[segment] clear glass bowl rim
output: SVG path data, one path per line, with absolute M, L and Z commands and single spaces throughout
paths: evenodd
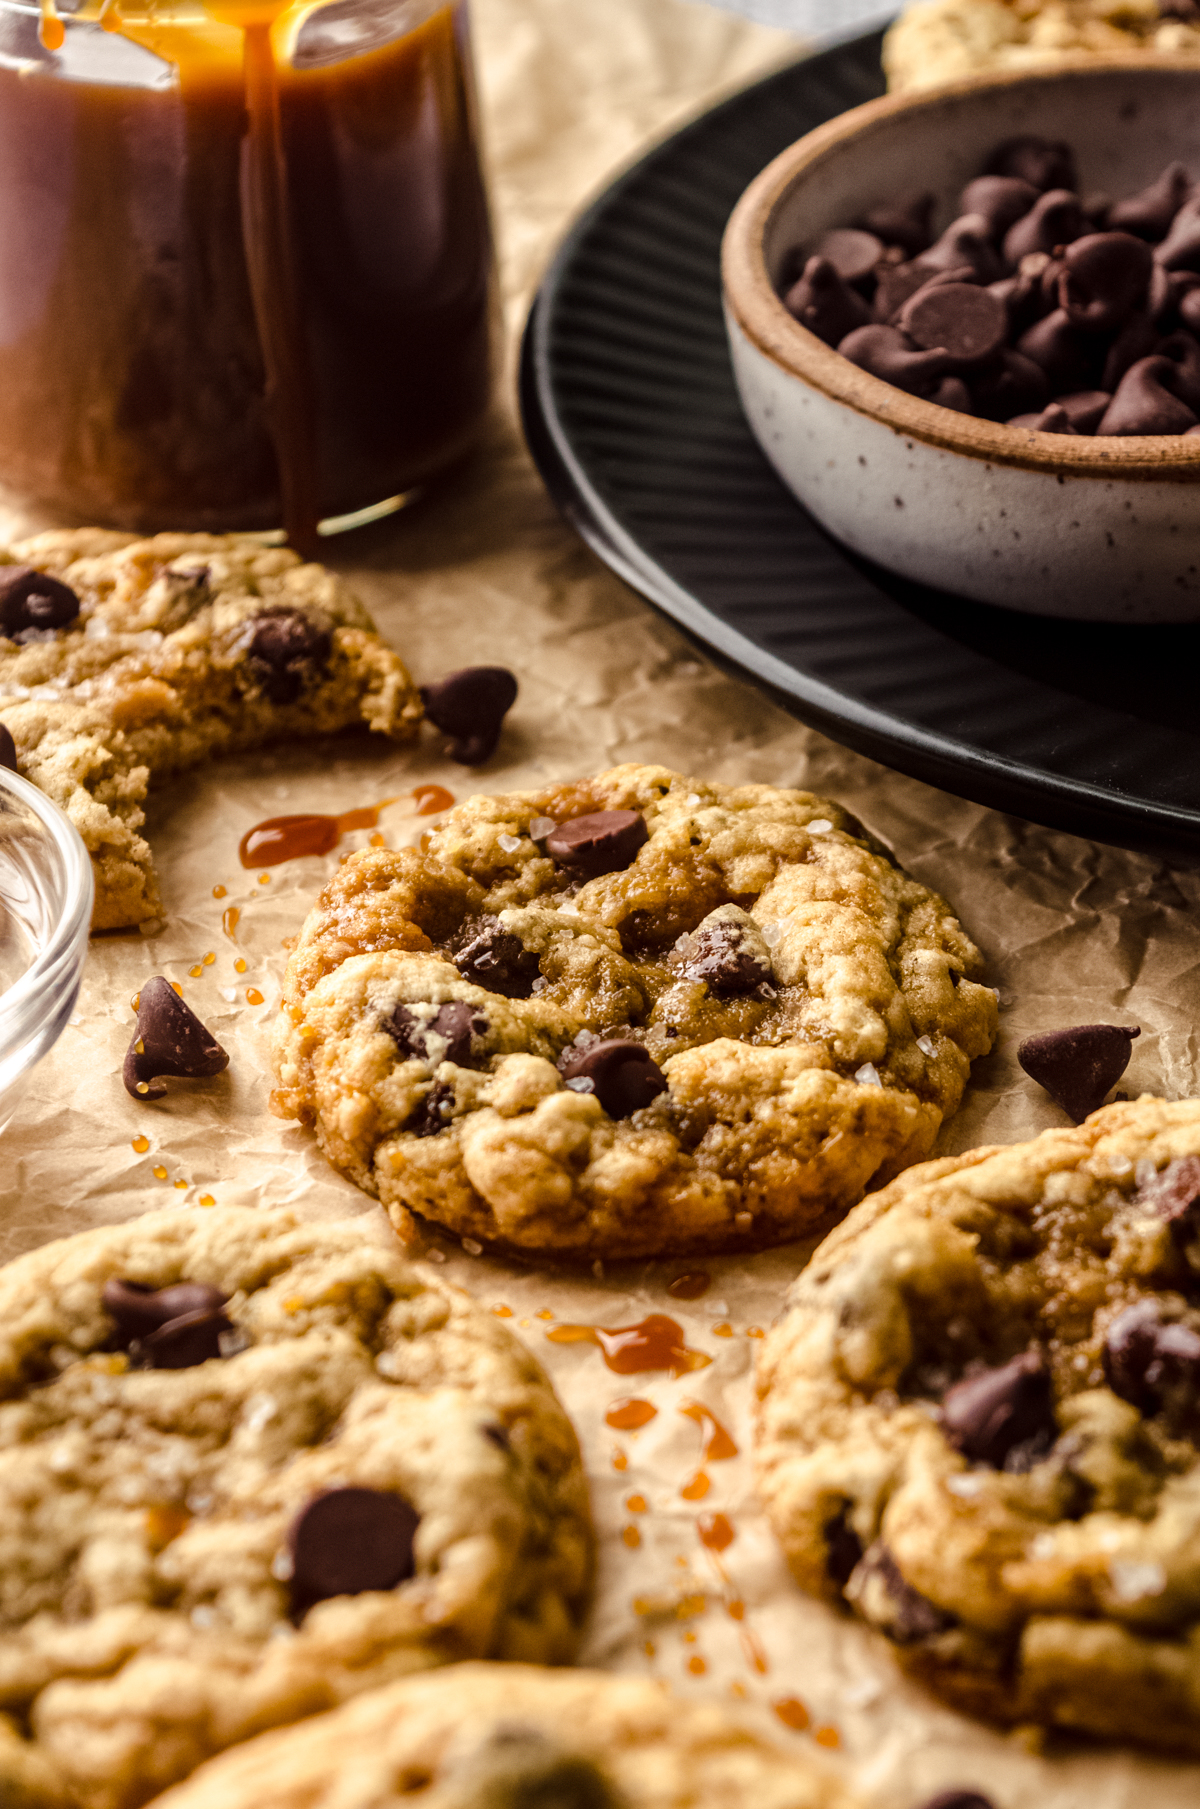
M 0 997 L 0 1087 L 10 1076 L 6 1071 L 12 1058 L 19 1057 L 22 1069 L 30 1068 L 56 1040 L 75 1002 L 90 930 L 94 892 L 92 862 L 80 835 L 65 814 L 30 781 L 0 767 L 0 790 L 25 807 L 49 833 L 57 858 L 63 901 L 54 929 L 27 970 Z

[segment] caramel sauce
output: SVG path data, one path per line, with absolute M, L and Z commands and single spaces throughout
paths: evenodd
M 232 940 L 236 940 L 236 930 L 241 917 L 240 909 L 235 906 L 228 906 L 222 914 L 222 930 Z
M 688 1658 L 687 1667 L 690 1674 L 698 1676 L 707 1673 L 707 1661 L 701 1656 L 697 1654 Z
M 239 974 L 244 974 L 247 970 L 247 963 L 244 958 L 238 957 L 234 963 L 235 972 Z
M 641 1533 L 637 1526 L 631 1524 L 624 1528 L 621 1536 L 624 1544 L 631 1550 L 639 1548 L 641 1544 Z
M 765 1650 L 757 1635 L 747 1627 L 742 1627 L 740 1634 L 740 1641 L 743 1653 L 749 1666 L 759 1675 L 766 1675 L 770 1668 Z
M 492 1311 L 495 1316 L 505 1318 L 510 1318 L 513 1316 L 512 1309 L 506 1305 L 502 1304 L 497 1304 L 492 1307 Z
M 227 888 L 222 885 L 217 885 L 212 888 L 212 896 L 218 900 L 227 896 Z
M 216 1201 L 213 1195 L 209 1193 L 204 1193 L 199 1196 L 198 1203 L 200 1207 L 208 1208 L 216 1205 Z
M 606 1424 L 612 1429 L 626 1431 L 640 1429 L 656 1417 L 658 1410 L 652 1403 L 639 1398 L 625 1397 L 613 1403 L 605 1416 Z
M 734 1335 L 732 1326 L 727 1320 L 716 1324 L 711 1328 L 712 1335 L 724 1338 L 729 1338 Z
M 688 1400 L 678 1406 L 678 1412 L 693 1420 L 703 1431 L 706 1425 L 710 1428 L 703 1449 L 703 1457 L 706 1462 L 725 1461 L 739 1456 L 739 1448 L 729 1433 L 709 1408 L 700 1402 Z
M 726 1604 L 726 1609 L 731 1619 L 739 1623 L 745 1620 L 745 1603 L 739 1598 L 732 1598 Z
M 356 808 L 338 815 L 312 814 L 287 815 L 264 820 L 253 827 L 244 835 L 239 845 L 239 858 L 243 868 L 259 868 L 273 866 L 292 859 L 330 853 L 343 835 L 354 830 L 376 828 L 381 810 L 399 801 L 399 797 L 388 797 L 375 806 Z M 417 815 L 434 814 L 454 804 L 453 794 L 438 786 L 417 787 L 411 794 Z M 259 883 L 266 883 L 266 875 L 259 875 Z M 554 1317 L 547 1308 L 541 1316 Z
M 154 1175 L 158 1180 L 163 1181 L 167 1180 L 167 1170 L 165 1166 L 161 1165 L 156 1165 L 152 1171 Z
M 589 1342 L 598 1346 L 607 1366 L 616 1373 L 627 1374 L 668 1370 L 675 1376 L 709 1366 L 712 1358 L 686 1346 L 682 1326 L 665 1315 L 651 1314 L 638 1324 L 621 1329 L 578 1324 L 557 1325 L 546 1332 L 546 1338 L 557 1343 Z
M 415 788 L 411 795 L 415 801 L 415 814 L 425 816 L 439 814 L 453 806 L 455 802 L 455 795 L 440 785 L 430 784 Z
M 17 21 L 0 74 L 0 316 L 11 325 L 0 346 L 0 465 L 7 485 L 45 506 L 137 531 L 283 527 L 298 551 L 313 552 L 320 518 L 347 516 L 412 491 L 463 453 L 482 423 L 491 383 L 491 242 L 478 158 L 462 6 L 448 3 L 413 27 L 400 3 L 315 8 L 306 0 L 210 0 L 202 6 L 84 0 L 64 26 L 52 0 L 41 0 L 41 20 Z
M 804 1731 L 810 1724 L 810 1714 L 801 1700 L 793 1696 L 789 1696 L 777 1700 L 771 1705 L 779 1719 L 790 1728 L 796 1731 Z
M 698 1471 L 681 1487 L 680 1494 L 682 1498 L 691 1501 L 703 1499 L 709 1491 L 711 1485 L 708 1476 L 702 1471 Z
M 261 1005 L 264 1001 L 263 996 L 259 990 L 253 987 L 247 988 L 246 997 L 247 1001 L 251 1006 Z
M 828 1750 L 837 1750 L 841 1744 L 841 1738 L 837 1728 L 831 1725 L 823 1725 L 814 1730 L 813 1738 L 817 1744 Z
M 141 1154 L 147 1152 L 150 1147 L 150 1140 L 144 1135 L 136 1135 L 131 1142 L 131 1146 L 135 1153 Z
M 614 1447 L 612 1452 L 611 1461 L 612 1468 L 619 1473 L 624 1473 L 628 1468 L 628 1458 L 625 1452 L 619 1447 Z
M 636 1514 L 646 1513 L 648 1504 L 643 1494 L 632 1494 L 626 1499 L 625 1506 L 628 1512 Z
M 153 1553 L 161 1551 L 184 1531 L 190 1523 L 191 1516 L 179 1506 L 154 1504 L 145 1510 L 145 1531 L 147 1543 Z
M 700 1516 L 697 1522 L 697 1530 L 700 1541 L 708 1550 L 719 1553 L 727 1549 L 736 1537 L 735 1529 L 722 1512 Z
M 684 1273 L 677 1277 L 668 1285 L 667 1292 L 675 1299 L 688 1301 L 697 1299 L 704 1295 L 711 1285 L 711 1277 L 705 1272 Z

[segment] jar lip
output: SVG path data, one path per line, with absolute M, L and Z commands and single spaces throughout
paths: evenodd
M 7 801 L 18 805 L 46 832 L 52 845 L 56 897 L 44 901 L 52 924 L 30 966 L 0 996 L 0 1069 L 28 1043 L 40 1042 L 35 1058 L 45 1052 L 63 1026 L 57 1019 L 72 1007 L 88 939 L 94 898 L 94 880 L 91 859 L 80 835 L 63 811 L 29 780 L 0 767 L 0 823 Z

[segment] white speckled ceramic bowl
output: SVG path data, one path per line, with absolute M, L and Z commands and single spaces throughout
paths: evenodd
M 788 254 L 892 195 L 926 187 L 938 193 L 937 231 L 955 218 L 957 197 L 999 140 L 1024 132 L 1067 140 L 1075 149 L 1084 193 L 1133 194 L 1176 158 L 1200 177 L 1200 71 L 1143 55 L 1135 61 L 1091 59 L 1047 72 L 975 78 L 945 89 L 880 99 L 830 121 L 781 154 L 749 187 L 731 217 L 722 250 L 726 314 L 737 383 L 752 429 L 784 481 L 819 521 L 850 548 L 899 573 L 961 596 L 1032 613 L 1133 622 L 1180 622 L 1200 619 L 1200 437 L 1072 437 L 1024 431 L 968 417 L 909 396 L 849 363 L 786 313 L 774 287 Z

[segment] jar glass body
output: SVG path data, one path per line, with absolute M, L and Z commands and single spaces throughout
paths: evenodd
M 489 400 L 494 335 L 492 248 L 479 157 L 465 6 L 420 0 L 345 0 L 278 13 L 270 29 L 270 78 L 258 167 L 278 180 L 276 216 L 255 195 L 243 30 L 197 5 L 84 6 L 47 24 L 36 6 L 0 0 L 0 483 L 18 500 L 133 531 L 269 529 L 285 519 L 286 460 L 304 458 L 316 518 L 345 517 L 410 493 L 459 456 L 477 433 Z M 255 232 L 271 240 L 278 293 L 267 309 L 255 280 Z M 271 342 L 281 319 L 292 333 L 290 364 Z

